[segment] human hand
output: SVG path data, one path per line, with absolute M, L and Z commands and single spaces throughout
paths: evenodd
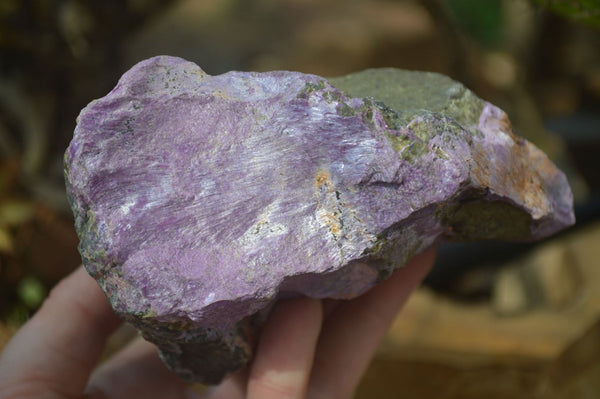
M 94 370 L 108 337 L 120 323 L 97 284 L 83 269 L 79 268 L 55 287 L 38 313 L 22 327 L 8 344 L 0 356 L 0 399 L 23 399 L 27 398 L 60 399 L 82 398 L 91 399 L 134 398 L 188 399 L 201 397 L 214 398 L 351 398 L 378 345 L 398 311 L 432 266 L 434 258 L 434 251 L 428 251 L 414 258 L 388 280 L 379 284 L 364 295 L 349 301 L 304 299 L 284 300 L 275 307 L 264 328 L 252 363 L 245 369 L 226 378 L 223 383 L 203 393 L 194 392 L 161 362 L 153 345 L 139 338 Z

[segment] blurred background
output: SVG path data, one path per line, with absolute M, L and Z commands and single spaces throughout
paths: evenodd
M 0 348 L 39 306 L 55 282 L 80 264 L 75 231 L 64 191 L 61 157 L 70 140 L 80 108 L 113 88 L 121 74 L 140 60 L 159 54 L 177 55 L 195 62 L 211 75 L 233 70 L 293 70 L 334 77 L 370 67 L 393 67 L 440 72 L 462 82 L 478 95 L 506 110 L 518 133 L 538 145 L 566 172 L 575 195 L 577 225 L 559 236 L 535 245 L 488 243 L 446 245 L 441 248 L 435 269 L 395 323 L 362 382 L 357 398 L 600 398 L 600 163 L 597 158 L 600 151 L 600 2 L 594 0 L 142 0 L 0 0 Z

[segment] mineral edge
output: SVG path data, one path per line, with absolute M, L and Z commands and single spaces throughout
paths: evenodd
M 544 238 L 574 223 L 571 192 L 564 175 L 532 144 L 514 134 L 505 113 L 447 77 L 438 74 L 387 69 L 368 70 L 329 80 L 313 75 L 282 71 L 263 73 L 232 72 L 210 77 L 195 64 L 176 57 L 160 56 L 139 63 L 123 75 L 115 88 L 105 97 L 91 102 L 79 115 L 74 136 L 65 155 L 66 186 L 80 241 L 79 249 L 86 269 L 99 283 L 117 313 L 138 328 L 146 339 L 156 344 L 166 365 L 185 379 L 214 385 L 249 361 L 262 324 L 273 303 L 281 297 L 350 298 L 358 296 L 403 265 L 408 258 L 443 240 L 497 239 L 526 241 Z

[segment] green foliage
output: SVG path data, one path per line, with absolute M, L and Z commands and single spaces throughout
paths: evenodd
M 27 276 L 22 279 L 19 283 L 17 288 L 17 292 L 20 300 L 30 309 L 36 309 L 39 307 L 46 296 L 46 290 L 43 284 L 36 278 L 31 276 Z
M 504 18 L 503 19 L 502 0 L 445 0 L 448 7 L 455 20 L 456 24 L 466 33 L 486 47 L 492 47 L 497 44 L 502 39 Z
M 576 20 L 579 22 L 591 25 L 600 28 L 600 0 L 533 0 L 539 5 L 549 9 L 556 13 Z

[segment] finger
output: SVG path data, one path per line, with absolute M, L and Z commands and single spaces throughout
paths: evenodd
M 322 300 L 323 312 L 323 320 L 327 320 L 329 317 L 335 310 L 343 301 L 344 300 L 334 299 L 324 299 Z
M 221 384 L 207 391 L 207 399 L 233 399 L 240 398 L 238 399 L 246 398 L 246 391 L 249 374 L 249 370 L 247 367 L 226 377 Z
M 86 391 L 86 399 L 105 398 L 144 398 L 179 399 L 183 398 L 188 385 L 175 374 L 169 370 L 159 358 L 156 347 L 140 337 L 136 339 L 123 350 L 104 363 L 93 373 Z
M 70 398 L 79 396 L 84 388 L 90 373 L 102 352 L 106 339 L 121 322 L 113 312 L 97 283 L 80 267 L 62 281 L 53 289 L 41 308 L 21 329 L 8 344 L 0 357 L 0 397 Z
M 361 297 L 345 302 L 340 302 L 324 323 L 317 347 L 315 361 L 311 376 L 308 398 L 351 398 L 379 343 L 388 329 L 395 316 L 410 294 L 423 279 L 432 266 L 435 256 L 433 251 L 429 251 L 413 258 L 406 266 L 399 270 L 388 280 L 378 285 Z
M 267 399 L 272 398 L 283 399 L 306 398 L 306 390 L 314 357 L 314 353 L 322 322 L 322 309 L 320 301 L 307 298 L 300 298 L 280 303 L 273 311 L 261 335 L 255 358 L 251 367 L 247 390 L 247 397 L 251 399 Z

